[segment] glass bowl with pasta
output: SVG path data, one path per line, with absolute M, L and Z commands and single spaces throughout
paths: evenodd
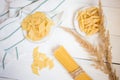
M 81 35 L 85 37 L 97 36 L 98 34 L 96 33 L 99 33 L 100 27 L 101 16 L 100 16 L 99 12 L 99 8 L 96 6 L 85 6 L 87 7 L 83 7 L 76 11 L 74 18 L 74 26 L 76 31 Z
M 24 18 L 21 25 L 22 25 L 23 34 L 27 40 L 31 41 L 32 42 L 42 42 L 48 40 L 49 36 L 52 32 L 53 29 L 55 25 L 54 22 L 49 16 L 42 12 L 36 12 L 34 13 L 29 15 Z

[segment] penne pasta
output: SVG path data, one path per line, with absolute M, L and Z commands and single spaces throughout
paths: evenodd
M 97 33 L 95 32 L 99 32 L 100 26 L 99 28 L 100 22 L 100 17 L 98 11 L 99 13 L 99 9 L 96 7 L 89 7 L 91 8 L 87 8 L 87 9 L 82 11 L 78 11 L 78 13 L 77 17 L 78 23 L 80 30 L 84 32 L 88 35 L 91 35 Z

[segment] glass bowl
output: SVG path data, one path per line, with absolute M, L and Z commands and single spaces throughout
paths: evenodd
M 26 38 L 27 32 L 27 31 L 22 29 L 23 35 L 27 40 L 33 43 L 41 43 L 46 41 L 49 40 L 50 37 L 57 25 L 53 19 L 47 14 L 43 12 L 47 17 L 48 18 L 53 21 L 54 25 L 52 26 L 51 27 L 51 28 L 47 35 L 46 35 L 39 40 L 35 41 L 32 40 L 28 38 Z
M 99 7 L 97 6 L 85 6 L 81 8 L 80 8 L 76 11 L 74 16 L 73 19 L 74 28 L 79 35 L 84 39 L 90 43 L 94 46 L 98 46 L 100 41 L 99 35 L 99 31 L 91 35 L 88 35 L 80 29 L 77 18 L 78 14 L 78 11 L 81 11 L 91 7 Z M 106 24 L 106 18 L 103 12 L 104 19 L 104 23 L 105 29 L 107 29 Z
M 100 32 L 97 32 L 91 35 L 88 35 L 84 32 L 83 32 L 79 26 L 77 18 L 78 14 L 79 11 L 83 11 L 87 9 L 88 8 L 93 7 L 97 7 L 98 9 L 98 6 L 85 6 L 80 8 L 75 12 L 75 14 L 73 20 L 74 27 L 77 32 L 82 36 L 87 38 L 91 37 L 95 37 L 99 35 L 97 34 Z M 104 15 L 103 13 L 104 19 L 104 23 L 105 21 L 104 26 L 106 26 L 106 20 Z

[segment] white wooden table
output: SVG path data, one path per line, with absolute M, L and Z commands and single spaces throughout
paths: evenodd
M 29 42 L 28 40 L 24 40 L 22 43 L 18 44 L 18 48 L 19 58 L 17 61 L 15 57 L 10 56 L 12 54 L 14 55 L 15 51 L 16 50 L 10 50 L 8 55 L 11 57 L 8 59 L 9 63 L 7 63 L 4 70 L 0 68 L 0 80 L 73 80 L 67 72 L 55 58 L 54 58 L 52 49 L 58 45 L 63 45 L 67 50 L 70 54 L 83 69 L 94 79 L 92 80 L 108 80 L 108 76 L 99 70 L 96 69 L 92 66 L 90 65 L 93 63 L 90 59 L 88 53 L 84 52 L 78 43 L 75 40 L 73 36 L 64 31 L 59 27 L 57 28 L 56 28 L 50 37 L 47 41 L 39 44 Z M 120 77 L 120 36 L 120 0 L 102 0 L 103 7 L 104 13 L 106 17 L 107 21 L 107 27 L 109 28 L 111 36 L 112 54 L 113 60 L 112 58 L 113 66 L 116 70 L 118 76 Z M 53 58 L 55 65 L 55 66 L 52 70 L 48 70 L 47 68 L 40 71 L 40 76 L 37 76 L 33 74 L 31 70 L 32 58 L 32 53 L 33 49 L 37 46 L 39 46 L 39 51 L 42 52 L 46 53 L 49 57 Z M 92 5 L 97 3 L 97 1 L 95 0 L 68 0 L 69 5 L 67 7 L 64 13 L 66 15 L 64 15 L 65 17 L 63 22 L 61 25 L 72 29 L 74 28 L 71 20 L 73 16 L 74 8 L 72 7 L 81 7 L 87 5 Z M 48 3 L 44 5 L 48 7 L 42 7 L 42 9 L 49 9 L 49 5 L 52 6 L 49 4 Z M 48 1 L 55 4 L 55 1 L 58 1 L 56 0 L 50 0 Z

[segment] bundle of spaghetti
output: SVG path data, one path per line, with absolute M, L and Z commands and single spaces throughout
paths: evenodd
M 63 46 L 60 46 L 59 48 L 55 50 L 54 55 L 58 61 L 62 64 L 72 77 L 74 80 L 92 80 L 81 67 L 77 64 L 65 49 Z

